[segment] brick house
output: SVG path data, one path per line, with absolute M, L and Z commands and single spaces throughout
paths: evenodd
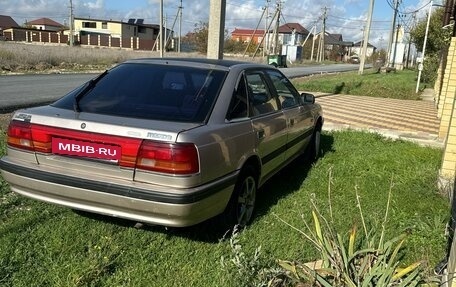
M 362 41 L 357 41 L 359 42 L 354 43 L 352 47 L 351 48 L 350 54 L 356 55 L 359 56 L 361 55 L 362 47 Z M 366 54 L 367 57 L 373 56 L 372 55 L 377 49 L 377 48 L 368 42 Z
M 290 45 L 299 45 L 303 43 L 303 42 L 310 33 L 310 32 L 301 25 L 298 23 L 285 23 L 278 28 L 278 31 L 279 43 L 283 45 L 289 44 Z
M 0 37 L 4 38 L 4 34 L 3 31 L 12 28 L 18 28 L 19 26 L 10 16 L 2 15 L 0 15 Z
M 251 41 L 252 39 L 252 43 L 256 45 L 259 44 L 262 40 L 264 36 L 265 30 L 263 30 L 259 29 L 255 31 L 254 29 L 241 29 L 235 28 L 235 29 L 231 34 L 231 39 L 235 41 L 247 43 Z
M 33 28 L 38 30 L 51 31 L 60 31 L 66 28 L 65 27 L 65 26 L 51 19 L 47 18 L 41 18 L 32 21 L 26 22 L 25 25 L 30 28 Z
M 326 59 L 337 61 L 348 61 L 350 54 L 350 50 L 354 43 L 350 41 L 344 41 L 342 34 L 333 34 L 326 32 L 324 39 L 324 49 L 325 53 L 324 54 Z M 317 34 L 315 39 L 317 44 L 321 36 L 321 33 Z

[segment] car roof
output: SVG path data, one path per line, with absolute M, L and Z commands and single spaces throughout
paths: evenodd
M 170 64 L 188 66 L 203 65 L 216 66 L 222 68 L 230 68 L 234 66 L 254 66 L 271 67 L 267 65 L 249 62 L 232 60 L 218 59 L 196 58 L 181 58 L 173 57 L 171 58 L 143 58 L 127 60 L 125 63 L 141 63 L 148 64 L 146 63 L 153 64 Z

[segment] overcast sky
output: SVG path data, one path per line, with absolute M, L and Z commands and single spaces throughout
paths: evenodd
M 316 24 L 316 32 L 321 31 L 322 17 L 326 6 L 327 12 L 326 30 L 330 33 L 342 34 L 344 40 L 356 42 L 361 40 L 366 22 L 370 0 L 284 0 L 282 4 L 282 16 L 279 23 L 295 22 L 299 23 L 310 31 Z M 145 19 L 145 23 L 157 24 L 159 17 L 159 0 L 73 0 L 74 11 L 75 17 L 89 17 L 99 19 L 108 19 L 126 21 L 130 18 L 138 18 Z M 69 13 L 70 0 L 0 0 L 0 15 L 7 15 L 13 17 L 20 25 L 25 22 L 44 17 L 50 18 L 62 24 L 66 24 Z M 247 28 L 254 29 L 259 23 L 259 28 L 265 29 L 265 16 L 260 22 L 264 7 L 268 6 L 270 15 L 274 15 L 277 5 L 276 0 L 227 0 L 225 29 L 230 32 L 237 28 Z M 394 0 L 376 0 L 369 42 L 380 48 L 387 46 L 391 30 Z M 209 0 L 182 0 L 183 14 L 182 30 L 184 34 L 193 30 L 198 23 L 208 22 L 209 6 Z M 408 30 L 413 23 L 412 12 L 417 11 L 418 19 L 425 17 L 429 7 L 429 0 L 401 0 L 399 7 L 399 22 Z M 178 8 L 181 4 L 181 0 L 163 0 L 167 26 L 170 29 L 176 18 Z M 434 3 L 441 4 L 442 0 L 435 0 Z M 177 31 L 178 27 L 176 23 L 174 30 Z

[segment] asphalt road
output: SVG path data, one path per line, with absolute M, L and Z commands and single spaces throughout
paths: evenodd
M 5 112 L 9 112 L 14 109 L 53 101 L 63 96 L 67 93 L 95 76 L 97 74 L 52 74 L 48 75 L 22 75 L 0 76 L 0 113 Z
M 19 108 L 37 105 L 51 102 L 63 96 L 70 91 L 87 81 L 96 76 L 96 74 L 51 74 L 49 75 L 16 75 L 0 76 L 0 113 L 7 113 Z M 353 70 L 357 70 L 360 66 L 352 64 L 336 64 L 332 65 L 325 65 L 287 68 L 280 69 L 287 77 L 292 78 L 316 74 L 320 74 L 334 72 L 340 72 Z

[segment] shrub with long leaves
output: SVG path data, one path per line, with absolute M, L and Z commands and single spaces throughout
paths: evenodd
M 386 211 L 380 235 L 369 233 L 366 227 L 357 189 L 355 188 L 362 225 L 365 232 L 360 234 L 354 226 L 346 239 L 322 216 L 314 202 L 312 211 L 313 227 L 305 223 L 305 230 L 300 229 L 279 218 L 283 222 L 303 235 L 318 251 L 320 259 L 312 264 L 280 260 L 279 264 L 286 272 L 287 276 L 297 284 L 299 283 L 325 287 L 336 286 L 364 287 L 375 286 L 416 286 L 423 283 L 421 273 L 423 262 L 419 261 L 401 268 L 398 254 L 402 247 L 408 234 L 402 234 L 390 240 L 385 240 L 384 235 L 393 185 L 391 181 Z M 329 176 L 328 194 L 330 199 L 331 169 Z
M 283 280 L 288 278 L 281 278 L 283 274 L 282 270 L 279 268 L 268 268 L 267 263 L 261 255 L 261 246 L 256 248 L 253 254 L 244 252 L 241 243 L 239 226 L 236 226 L 233 230 L 229 241 L 232 254 L 228 257 L 221 257 L 221 266 L 228 276 L 227 282 L 222 283 L 231 286 L 250 286 L 261 287 L 265 286 L 272 287 L 283 286 L 287 284 L 285 280 Z

